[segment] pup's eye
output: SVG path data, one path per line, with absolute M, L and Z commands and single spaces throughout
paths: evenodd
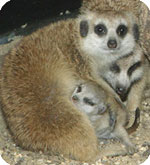
M 72 98 L 73 101 L 79 101 L 79 99 L 75 94 Z
M 77 91 L 77 93 L 80 93 L 82 91 L 82 87 L 80 86 L 78 86 Z
M 120 37 L 124 37 L 126 35 L 128 30 L 127 26 L 123 25 L 120 25 L 117 29 L 117 33 Z
M 95 104 L 92 100 L 86 97 L 83 99 L 84 103 L 85 103 L 91 106 L 94 106 Z
M 99 24 L 95 26 L 94 30 L 97 35 L 103 35 L 107 33 L 107 31 L 106 26 L 102 24 Z

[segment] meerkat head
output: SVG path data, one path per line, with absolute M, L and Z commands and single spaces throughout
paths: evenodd
M 106 111 L 106 107 L 107 108 L 104 101 L 105 96 L 103 92 L 104 91 L 98 92 L 97 90 L 99 89 L 90 84 L 81 84 L 77 86 L 74 91 L 71 98 L 72 101 L 77 108 L 83 112 L 85 112 L 87 114 L 99 115 Z
M 81 50 L 87 54 L 89 56 L 101 57 L 99 58 L 113 61 L 112 60 L 117 58 L 123 55 L 126 55 L 132 51 L 139 37 L 138 26 L 134 18 L 135 17 L 130 14 L 125 12 L 117 12 L 109 11 L 97 14 L 98 13 L 90 12 L 88 10 L 87 14 L 83 15 L 84 16 L 79 17 L 80 41 Z
M 142 79 L 143 73 L 143 69 L 144 67 L 142 63 L 143 63 L 143 55 L 140 49 L 136 49 L 134 53 L 133 51 L 128 57 L 124 57 L 120 59 L 119 59 L 115 62 L 114 62 L 109 66 L 107 71 L 104 71 L 103 75 L 102 76 L 105 80 L 116 92 L 120 97 L 122 101 L 126 101 L 128 95 L 132 86 L 136 84 L 136 82 L 140 81 Z

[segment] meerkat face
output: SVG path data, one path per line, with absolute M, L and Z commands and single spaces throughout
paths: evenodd
M 96 14 L 90 13 L 85 17 L 81 18 L 80 22 L 81 48 L 87 55 L 99 57 L 104 60 L 116 60 L 116 58 L 127 55 L 132 51 L 135 45 L 135 44 L 139 37 L 138 27 L 134 20 L 133 20 L 129 14 L 125 13 L 121 13 L 107 12 L 108 13 L 100 14 Z
M 106 107 L 104 103 L 103 92 L 98 95 L 93 86 L 85 84 L 84 84 L 77 86 L 74 92 L 73 91 L 72 100 L 73 102 L 76 107 L 83 112 L 89 115 L 91 115 L 89 114 L 95 115 L 103 113 L 106 109 Z
M 122 58 L 113 63 L 109 66 L 108 70 L 104 72 L 103 76 L 102 76 L 105 80 L 117 93 L 120 97 L 122 101 L 126 101 L 128 95 L 132 86 L 138 81 L 141 79 L 142 79 L 143 73 L 142 59 L 142 55 L 141 51 L 136 51 L 135 54 L 132 54 L 131 52 L 130 56 Z

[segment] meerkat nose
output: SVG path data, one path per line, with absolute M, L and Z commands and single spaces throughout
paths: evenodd
M 116 88 L 116 92 L 120 97 L 122 101 L 125 101 L 127 96 L 127 89 L 124 87 L 119 86 L 117 87 Z
M 117 46 L 117 41 L 115 40 L 109 40 L 107 44 L 108 48 L 116 48 Z
M 119 95 L 124 95 L 122 94 L 126 93 L 126 89 L 122 87 L 118 87 L 117 86 L 116 91 Z

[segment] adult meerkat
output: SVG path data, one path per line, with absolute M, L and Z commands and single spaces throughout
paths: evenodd
M 127 150 L 130 153 L 134 153 L 135 149 L 129 138 L 127 131 L 131 133 L 135 130 L 136 130 L 139 125 L 139 124 L 140 113 L 138 108 L 136 111 L 134 124 L 130 127 L 126 131 L 125 126 L 127 122 L 128 113 L 123 105 L 120 106 L 120 109 L 114 110 L 115 109 L 110 109 L 109 104 L 109 100 L 107 100 L 108 96 L 106 92 L 99 86 L 99 87 L 96 85 L 92 83 L 85 83 L 77 86 L 74 91 L 71 97 L 71 99 L 73 103 L 79 110 L 87 115 L 93 126 L 96 133 L 96 136 L 100 139 L 112 139 L 110 138 L 118 139 L 125 145 Z
M 103 86 L 106 86 L 107 90 L 111 93 L 113 93 L 110 88 L 107 83 L 103 82 L 103 80 L 105 81 L 102 76 L 104 71 L 117 60 L 124 57 L 127 57 L 134 51 L 139 39 L 139 30 L 136 19 L 132 14 L 128 13 L 122 13 L 118 12 L 114 13 L 110 11 L 109 10 L 107 14 L 102 12 L 98 20 L 96 15 L 92 13 L 86 18 L 82 18 L 83 20 L 80 25 L 80 32 L 83 39 L 80 41 L 81 49 L 86 55 L 92 57 L 91 62 L 91 67 L 93 71 L 93 77 L 94 77 L 98 80 L 100 80 L 100 84 L 103 84 Z M 92 21 L 92 25 L 90 24 Z
M 136 108 L 141 106 L 141 101 L 142 95 L 146 82 L 147 76 L 147 72 L 148 66 L 146 62 L 145 57 L 141 49 L 137 44 L 133 52 L 132 50 L 129 55 L 124 57 L 122 57 L 103 69 L 104 70 L 101 70 L 100 74 L 103 78 L 116 92 L 120 97 L 122 101 L 126 103 L 128 111 L 129 110 L 136 110 Z
M 71 95 L 78 81 L 88 82 L 89 81 L 93 81 L 102 86 L 109 96 L 109 100 L 110 108 L 116 109 L 120 109 L 120 103 L 113 97 L 115 93 L 104 80 L 98 77 L 99 64 L 105 55 L 105 47 L 107 47 L 106 55 L 111 57 L 115 54 L 120 56 L 120 52 L 125 51 L 125 53 L 133 49 L 135 40 L 134 33 L 135 25 L 131 18 L 132 14 L 127 14 L 130 10 L 122 10 L 119 5 L 120 11 L 115 11 L 101 12 L 101 6 L 96 4 L 103 2 L 95 0 L 91 2 L 87 1 L 88 8 L 95 3 L 95 8 L 84 10 L 85 3 L 83 6 L 82 14 L 76 19 L 69 19 L 65 21 L 60 21 L 43 28 L 26 37 L 11 51 L 5 57 L 1 72 L 0 81 L 0 96 L 4 115 L 9 128 L 16 143 L 22 147 L 31 150 L 37 151 L 41 150 L 48 153 L 55 154 L 59 154 L 79 160 L 89 161 L 94 160 L 99 156 L 99 153 L 96 134 L 87 116 L 76 109 L 70 100 Z M 122 22 L 129 26 L 128 33 L 125 37 L 119 40 L 120 45 L 117 54 L 117 48 L 114 54 L 112 48 L 108 48 L 108 40 L 104 46 L 97 46 L 105 40 L 102 38 L 103 30 L 101 32 L 101 21 L 103 17 L 107 17 L 112 20 L 112 26 L 119 26 Z M 88 38 L 93 40 L 86 45 Z M 124 41 L 132 43 L 124 45 Z

